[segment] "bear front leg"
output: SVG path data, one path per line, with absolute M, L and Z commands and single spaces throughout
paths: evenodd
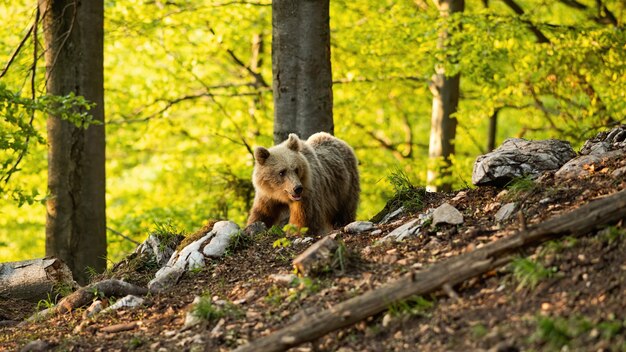
M 255 200 L 248 219 L 247 224 L 248 225 L 258 221 L 262 222 L 269 228 L 276 224 L 280 219 L 281 215 L 285 209 L 285 205 L 279 203 L 266 198 L 255 199 Z
M 304 206 L 302 200 L 297 202 L 292 202 L 289 207 L 290 212 L 289 221 L 290 224 L 294 225 L 300 229 L 308 226 L 307 221 L 306 210 Z

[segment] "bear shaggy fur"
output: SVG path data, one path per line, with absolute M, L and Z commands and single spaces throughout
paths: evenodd
M 360 188 L 356 156 L 352 148 L 345 142 L 325 132 L 313 134 L 307 141 L 300 140 L 298 136 L 292 133 L 286 141 L 272 148 L 256 147 L 254 154 L 256 162 L 253 173 L 253 182 L 256 192 L 253 206 L 248 221 L 248 225 L 261 220 L 268 227 L 285 224 L 288 216 L 288 222 L 300 228 L 304 227 L 308 228 L 307 234 L 324 234 L 330 231 L 336 226 L 342 226 L 355 220 Z

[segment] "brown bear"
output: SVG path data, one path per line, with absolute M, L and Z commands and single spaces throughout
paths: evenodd
M 325 132 L 321 132 L 313 135 L 305 141 L 299 139 L 297 135 L 292 133 L 286 141 L 272 148 L 256 147 L 254 154 L 256 162 L 253 173 L 253 182 L 256 192 L 253 206 L 248 219 L 248 225 L 260 220 L 268 227 L 275 225 L 282 226 L 287 221 L 299 228 L 308 227 L 307 234 L 315 235 L 328 233 L 336 226 L 342 226 L 355 220 L 360 191 L 360 187 L 356 156 L 352 148 L 345 142 Z

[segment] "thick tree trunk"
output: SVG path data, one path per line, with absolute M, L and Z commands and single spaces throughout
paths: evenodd
M 72 288 L 75 284 L 70 269 L 60 260 L 56 258 L 42 258 L 24 261 L 4 263 L 0 264 L 0 297 L 6 297 L 20 299 L 33 302 L 48 298 L 48 294 L 54 294 L 54 288 L 68 285 Z
M 329 0 L 298 1 L 284 0 L 274 0 L 272 4 L 273 16 L 272 67 L 273 73 L 274 111 L 274 142 L 278 144 L 288 138 L 289 133 L 297 133 L 303 140 L 316 132 L 323 131 L 333 134 L 334 130 L 332 110 L 332 84 L 330 52 Z
M 105 137 L 104 124 L 92 125 L 85 129 L 76 126 L 56 116 L 48 116 L 48 190 L 51 196 L 47 203 L 46 244 L 46 255 L 59 257 L 70 267 L 76 280 L 83 285 L 88 279 L 87 268 L 100 272 L 106 267 L 105 183 Z M 71 93 L 82 96 L 96 105 L 89 112 L 96 121 L 104 122 L 103 77 L 103 0 L 82 1 L 74 0 L 40 0 L 39 4 L 43 19 L 46 46 L 47 88 L 49 94 L 64 95 Z
M 532 246 L 567 235 L 575 236 L 585 234 L 598 228 L 617 222 L 626 217 L 626 189 L 608 197 L 595 201 L 566 214 L 558 216 L 513 235 L 490 243 L 481 248 L 435 264 L 424 270 L 410 273 L 404 277 L 341 303 L 330 308 L 305 317 L 271 334 L 236 349 L 237 352 L 252 351 L 258 352 L 271 351 L 283 351 L 308 341 L 312 341 L 332 331 L 349 326 L 370 316 L 384 311 L 392 304 L 409 298 L 415 295 L 423 295 L 441 289 L 449 288 L 466 280 L 508 263 L 520 249 Z
M 453 76 L 447 76 L 443 66 L 439 65 L 436 69 L 436 73 L 433 77 L 430 86 L 433 97 L 429 151 L 430 164 L 427 176 L 428 189 L 432 191 L 440 190 L 445 192 L 451 190 L 451 183 L 445 179 L 450 173 L 446 171 L 450 164 L 449 156 L 454 154 L 454 141 L 456 134 L 457 120 L 453 115 L 457 110 L 460 92 L 460 73 Z M 454 13 L 464 11 L 464 0 L 435 0 L 441 16 L 445 18 Z M 450 34 L 448 28 L 443 28 L 440 33 L 438 47 L 443 50 L 445 46 L 445 42 Z M 444 161 L 443 166 L 438 162 Z

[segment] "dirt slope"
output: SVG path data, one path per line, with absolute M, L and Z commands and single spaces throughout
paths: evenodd
M 515 231 L 521 225 L 516 215 L 498 224 L 493 218 L 502 204 L 515 201 L 523 212 L 525 223 L 534 224 L 625 188 L 626 177 L 610 174 L 626 164 L 626 160 L 596 165 L 588 177 L 564 181 L 547 174 L 540 182 L 504 192 L 500 189 L 486 187 L 448 194 L 427 193 L 423 210 L 448 202 L 463 213 L 464 223 L 458 226 L 445 225 L 423 228 L 420 233 L 401 242 L 378 242 L 385 234 L 419 214 L 409 214 L 372 232 L 353 235 L 339 233 L 337 238 L 343 242 L 349 253 L 346 269 L 331 271 L 318 278 L 286 281 L 280 276 L 292 273 L 291 260 L 306 248 L 307 244 L 293 244 L 285 248 L 274 248 L 273 244 L 280 236 L 264 233 L 203 270 L 186 275 L 176 287 L 164 293 L 149 296 L 143 307 L 100 315 L 92 319 L 82 319 L 82 310 L 18 327 L 7 323 L 0 324 L 0 350 L 17 350 L 37 339 L 45 350 L 70 351 L 183 351 L 227 351 L 307 315 L 377 287 L 406 273 L 469 250 Z M 457 351 L 470 350 L 515 351 L 519 350 L 626 351 L 626 231 L 621 224 L 578 238 L 568 238 L 525 251 L 515 263 L 468 281 L 453 290 L 457 295 L 441 292 L 390 306 L 389 312 L 371 317 L 355 326 L 332 333 L 316 341 L 293 349 L 299 351 Z M 36 306 L 0 299 L 0 320 L 21 320 L 31 314 Z M 183 326 L 188 307 L 199 294 L 208 297 L 203 308 L 195 311 L 206 315 L 217 314 L 185 330 Z M 126 331 L 105 332 L 107 327 L 128 323 Z M 148 276 L 134 275 L 131 280 L 144 285 Z

